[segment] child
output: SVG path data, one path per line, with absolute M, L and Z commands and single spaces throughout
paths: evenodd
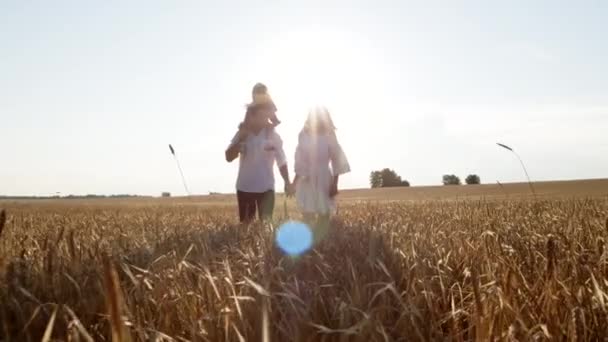
M 320 240 L 325 233 L 330 216 L 335 210 L 335 197 L 338 192 L 338 184 L 339 176 L 350 172 L 350 165 L 336 137 L 334 124 L 328 111 L 324 108 L 316 108 L 310 112 L 307 120 L 299 136 L 295 157 L 295 178 L 293 183 L 298 207 L 303 214 L 305 220 L 312 224 L 317 219 L 320 227 L 316 227 L 315 240 Z
M 275 127 L 282 122 L 277 118 L 276 113 L 277 109 L 271 97 L 268 92 L 267 86 L 261 83 L 257 83 L 253 88 L 252 93 L 252 97 L 253 103 L 258 104 L 263 104 L 265 103 L 269 105 L 270 111 L 269 118 L 272 123 Z
M 277 108 L 268 92 L 267 86 L 261 83 L 256 83 L 252 90 L 252 103 L 247 106 L 256 105 L 266 105 L 268 109 L 268 114 L 269 124 L 273 127 L 278 126 L 281 122 L 276 115 Z M 245 120 L 239 124 L 239 129 L 245 128 Z

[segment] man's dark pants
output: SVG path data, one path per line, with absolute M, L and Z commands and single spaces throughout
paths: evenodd
M 255 219 L 256 209 L 260 220 L 268 220 L 272 218 L 274 208 L 275 196 L 275 192 L 271 190 L 261 193 L 256 193 L 237 191 L 237 197 L 239 212 L 239 217 L 241 222 L 250 222 Z

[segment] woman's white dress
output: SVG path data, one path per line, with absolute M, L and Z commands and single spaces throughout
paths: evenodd
M 295 171 L 298 176 L 298 180 L 295 185 L 296 189 L 296 199 L 298 207 L 303 213 L 316 214 L 330 214 L 335 212 L 335 200 L 329 197 L 329 193 L 334 175 L 341 175 L 350 172 L 350 166 L 346 157 L 335 135 L 336 134 L 318 135 L 311 135 L 306 131 L 302 131 L 299 136 L 299 140 L 295 155 Z

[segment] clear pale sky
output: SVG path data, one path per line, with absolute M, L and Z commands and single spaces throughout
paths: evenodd
M 23 195 L 123 193 L 157 195 L 166 190 L 178 195 L 184 193 L 179 173 L 167 145 L 175 146 L 192 193 L 233 192 L 238 163 L 226 164 L 223 153 L 244 113 L 243 109 L 255 81 L 266 82 L 277 104 L 282 123 L 278 128 L 291 164 L 299 131 L 306 116 L 308 105 L 320 102 L 329 106 L 353 171 L 342 178 L 342 187 L 367 187 L 369 172 L 389 166 L 414 185 L 440 184 L 442 175 L 477 173 L 485 183 L 520 181 L 525 179 L 517 159 L 494 144 L 501 141 L 515 148 L 526 162 L 531 178 L 540 180 L 608 177 L 608 2 L 604 1 L 305 1 L 269 0 L 223 1 L 2 1 L 0 8 L 0 194 Z

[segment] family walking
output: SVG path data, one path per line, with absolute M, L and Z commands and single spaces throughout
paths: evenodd
M 295 195 L 298 208 L 307 222 L 317 219 L 327 220 L 335 207 L 335 197 L 338 192 L 338 183 L 340 175 L 350 172 L 350 166 L 335 134 L 336 129 L 327 108 L 315 108 L 310 111 L 303 127 L 299 134 L 294 166 L 295 174 L 293 182 L 290 180 L 287 159 L 283 147 L 282 139 L 275 129 L 280 122 L 276 115 L 277 109 L 269 95 L 265 85 L 259 83 L 254 86 L 252 93 L 252 102 L 247 107 L 245 117 L 225 153 L 228 163 L 239 158 L 239 167 L 236 185 L 239 216 L 241 222 L 251 222 L 257 215 L 260 220 L 270 219 L 274 210 L 275 194 L 275 182 L 273 169 L 275 162 L 284 181 L 284 190 L 287 196 Z

